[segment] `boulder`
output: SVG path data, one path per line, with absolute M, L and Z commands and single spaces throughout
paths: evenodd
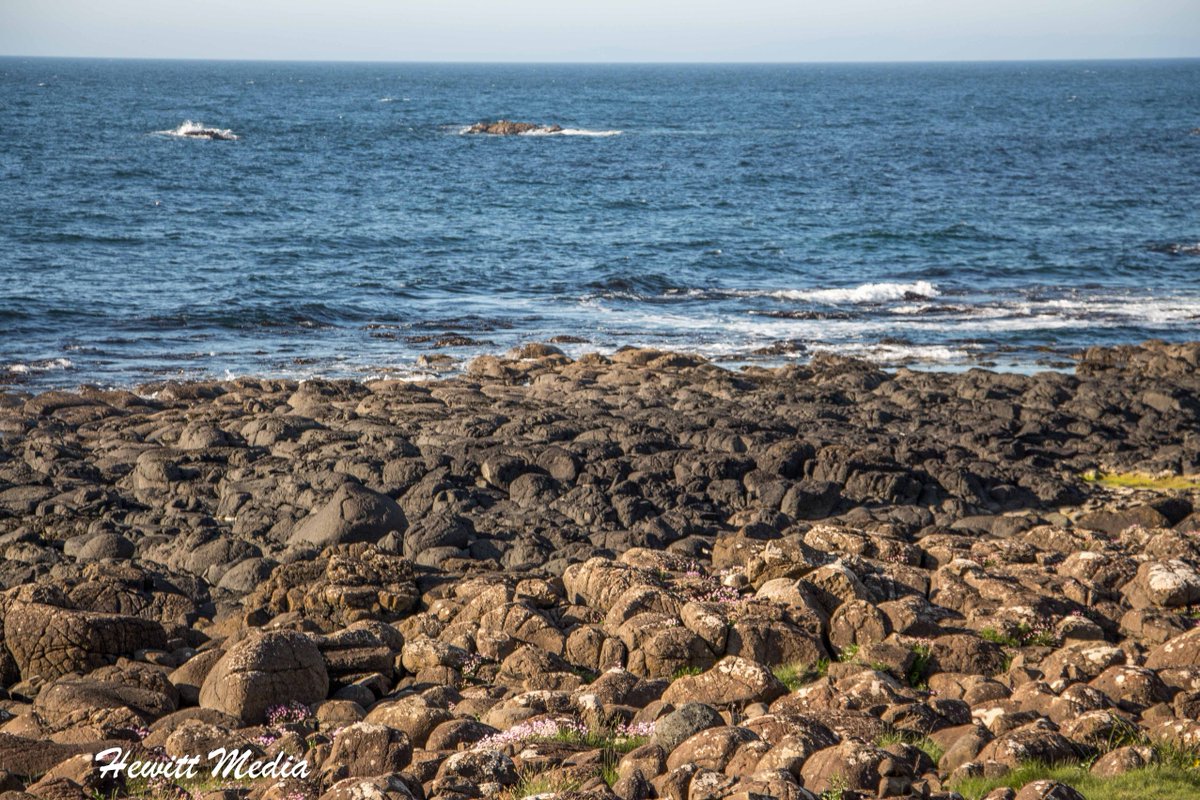
M 412 745 L 406 734 L 401 731 L 382 725 L 360 722 L 343 728 L 335 739 L 328 761 L 333 767 L 336 780 L 351 777 L 368 777 L 400 772 L 410 763 L 412 756 Z
M 1177 558 L 1163 561 L 1151 561 L 1140 565 L 1134 578 L 1121 589 L 1122 593 L 1134 609 L 1158 608 L 1173 608 L 1189 606 L 1200 600 L 1200 572 L 1187 563 Z
M 274 631 L 263 633 L 254 632 L 231 647 L 212 668 L 204 680 L 199 697 L 201 707 L 220 711 L 249 724 L 262 724 L 271 708 L 292 703 L 311 705 L 326 699 L 329 685 L 324 658 L 312 639 L 302 634 L 288 631 Z
M 321 795 L 317 800 L 414 800 L 413 792 L 398 775 L 379 775 L 371 777 L 360 778 L 354 777 L 338 781 Z
M 660 745 L 668 754 L 684 741 L 704 730 L 724 725 L 725 721 L 713 707 L 702 703 L 690 702 L 683 704 L 667 715 L 656 721 L 652 739 L 654 743 Z
M 516 122 L 502 119 L 494 122 L 479 122 L 469 126 L 464 132 L 468 134 L 480 134 L 504 136 L 538 133 L 550 134 L 562 131 L 561 125 L 545 125 L 527 122 Z
M 1087 800 L 1082 794 L 1069 785 L 1051 779 L 1041 779 L 1029 783 L 1016 793 L 1014 800 Z
M 1080 749 L 1059 732 L 1040 722 L 1035 722 L 1003 734 L 984 746 L 977 759 L 981 761 L 993 761 L 1015 769 L 1025 762 L 1035 761 L 1050 764 L 1074 762 L 1082 756 Z
M 1200 667 L 1200 628 L 1194 628 L 1189 631 L 1173 637 L 1154 648 L 1147 654 L 1145 664 L 1147 668 L 1154 670 L 1161 670 L 1165 668 L 1175 668 Z
M 132 656 L 141 649 L 166 647 L 167 638 L 164 629 L 158 622 L 130 616 L 81 611 L 36 603 L 14 602 L 3 618 L 3 638 L 24 680 L 36 678 L 51 680 L 73 672 L 85 673 L 103 665 L 114 663 L 119 656 Z
M 453 754 L 440 765 L 433 783 L 434 794 L 440 795 L 456 793 L 470 797 L 491 797 L 499 795 L 503 788 L 515 785 L 519 779 L 515 764 L 508 756 L 495 750 L 468 750 Z
M 736 759 L 740 750 L 753 743 L 761 743 L 761 739 L 754 732 L 742 727 L 726 726 L 705 729 L 695 734 L 678 745 L 668 757 L 667 768 L 672 771 L 686 764 L 693 764 L 700 767 L 722 772 Z
M 1139 505 L 1127 509 L 1117 510 L 1107 509 L 1083 514 L 1076 521 L 1077 526 L 1113 535 L 1119 534 L 1129 528 L 1137 526 L 1150 529 L 1170 527 L 1170 521 L 1159 511 L 1148 505 Z
M 289 538 L 289 544 L 322 548 L 330 545 L 358 542 L 376 542 L 389 533 L 403 533 L 407 527 L 407 520 L 401 507 L 391 498 L 354 483 L 349 482 L 342 484 L 327 503 L 299 523 Z
M 806 761 L 801 770 L 804 787 L 815 794 L 836 793 L 847 789 L 864 792 L 871 796 L 887 797 L 908 796 L 912 787 L 913 775 L 911 766 L 903 760 L 886 751 L 858 741 L 850 740 L 816 752 Z
M 727 656 L 706 672 L 691 676 L 684 676 L 674 681 L 663 694 L 663 701 L 679 705 L 686 703 L 703 703 L 718 707 L 740 704 L 767 703 L 787 693 L 787 688 L 762 664 L 735 656 Z

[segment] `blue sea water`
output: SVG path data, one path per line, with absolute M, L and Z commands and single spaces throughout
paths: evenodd
M 431 356 L 467 357 L 558 336 L 569 354 L 644 344 L 699 352 L 733 365 L 801 360 L 826 349 L 893 364 L 959 368 L 981 363 L 1022 370 L 1063 364 L 1071 352 L 1094 343 L 1200 338 L 1200 61 L 758 66 L 566 66 L 171 62 L 0 58 L 0 379 L 36 387 L 237 374 L 367 376 L 429 372 Z M 502 137 L 463 135 L 469 123 L 499 118 L 558 123 L 569 135 Z M 180 136 L 187 121 L 233 132 L 237 140 L 217 141 Z

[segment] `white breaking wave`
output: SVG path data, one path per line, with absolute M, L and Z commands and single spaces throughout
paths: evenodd
M 186 120 L 175 129 L 156 131 L 157 134 L 187 138 L 194 138 L 214 140 L 235 140 L 240 138 L 229 129 L 223 129 L 207 126 L 202 123 Z
M 13 363 L 7 366 L 7 371 L 12 374 L 26 375 L 32 373 L 38 373 L 56 370 L 64 370 L 72 368 L 75 365 L 69 359 L 63 358 L 57 358 L 32 362 L 28 364 L 24 363 Z
M 621 135 L 625 131 L 616 129 L 608 130 L 597 130 L 577 128 L 562 128 L 554 131 L 548 127 L 543 127 L 527 131 L 516 135 L 532 137 L 567 136 L 594 137 L 609 137 Z M 458 128 L 458 135 L 471 135 L 473 126 L 469 125 Z
M 584 129 L 564 128 L 556 131 L 539 129 L 530 131 L 518 135 L 527 136 L 573 136 L 596 137 L 607 137 L 620 135 L 624 132 L 620 130 L 594 130 Z
M 886 282 L 868 283 L 853 287 L 810 290 L 781 290 L 764 292 L 765 295 L 782 299 L 815 302 L 828 304 L 859 303 L 876 303 L 894 300 L 902 300 L 913 296 L 926 297 L 936 297 L 940 295 L 938 288 L 931 282 L 922 280 L 909 283 Z
M 767 297 L 785 300 L 819 303 L 829 305 L 878 303 L 895 300 L 938 297 L 941 293 L 937 286 L 928 281 L 922 280 L 908 283 L 888 282 L 868 283 L 853 287 L 820 289 L 711 290 L 692 289 L 685 292 L 671 291 L 666 295 L 683 294 L 690 296 Z

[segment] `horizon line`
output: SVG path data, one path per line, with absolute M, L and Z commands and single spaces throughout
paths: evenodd
M 524 61 L 512 60 L 402 59 L 278 58 L 177 56 L 50 55 L 44 54 L 0 53 L 0 59 L 16 59 L 179 62 L 289 64 L 337 64 L 506 66 L 783 66 L 830 65 L 946 64 L 1059 63 L 1073 63 L 1200 60 L 1200 55 L 1126 56 L 1054 57 L 964 59 L 958 58 L 886 59 L 758 60 L 667 60 L 663 61 L 633 60 Z

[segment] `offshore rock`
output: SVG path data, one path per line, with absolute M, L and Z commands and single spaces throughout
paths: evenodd
M 521 135 L 533 133 L 541 133 L 546 134 L 562 132 L 561 126 L 555 125 L 542 125 L 534 123 L 501 120 L 494 122 L 477 122 L 464 131 L 469 134 L 508 135 Z

